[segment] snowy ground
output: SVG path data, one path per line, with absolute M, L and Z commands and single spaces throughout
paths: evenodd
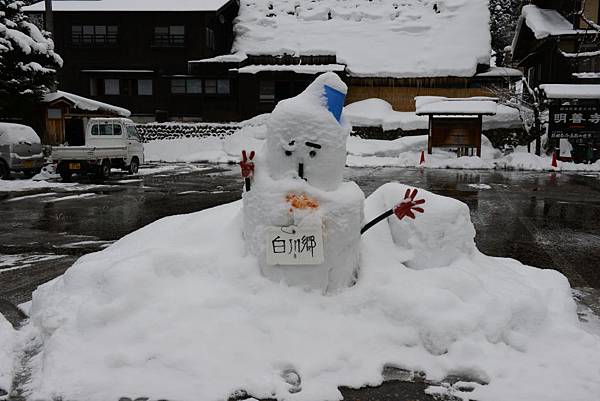
M 215 138 L 187 138 L 172 140 L 157 140 L 145 144 L 145 156 L 148 161 L 230 163 L 239 162 L 242 149 L 261 151 L 266 133 L 264 116 L 254 124 L 249 124 L 236 133 L 223 139 Z M 482 140 L 482 157 L 464 157 L 458 158 L 454 152 L 439 148 L 435 148 L 432 155 L 425 154 L 426 162 L 420 167 L 427 168 L 488 169 L 496 169 L 546 171 L 600 171 L 600 161 L 590 165 L 560 162 L 556 168 L 551 167 L 551 157 L 544 155 L 540 157 L 526 151 L 526 147 L 519 147 L 513 154 L 505 155 L 493 148 L 489 140 L 484 136 Z M 393 141 L 365 139 L 349 136 L 347 146 L 348 153 L 347 165 L 351 167 L 419 167 L 421 151 L 427 151 L 427 135 L 403 137 Z M 489 123 L 496 124 L 497 120 Z
M 105 400 L 133 394 L 159 399 L 200 400 L 222 399 L 242 388 L 254 396 L 296 400 L 339 400 L 338 385 L 357 386 L 381 383 L 384 364 L 426 373 L 429 379 L 439 380 L 457 374 L 469 381 L 449 388 L 430 388 L 429 392 L 446 392 L 479 400 L 592 400 L 600 391 L 600 338 L 581 329 L 568 281 L 558 272 L 527 267 L 512 259 L 486 257 L 475 249 L 468 207 L 461 202 L 422 191 L 428 211 L 416 221 L 395 221 L 375 227 L 363 238 L 361 270 L 358 285 L 330 297 L 277 284 L 260 277 L 256 260 L 245 254 L 241 234 L 239 201 L 204 211 L 162 219 L 120 240 L 103 251 L 82 257 L 65 275 L 39 288 L 34 295 L 30 324 L 20 332 L 21 339 L 34 338 L 42 344 L 41 353 L 31 361 L 33 377 L 26 385 L 36 399 L 59 395 L 67 399 Z M 390 207 L 404 193 L 404 186 L 390 183 L 369 197 L 365 209 L 367 219 Z M 300 374 L 302 391 L 290 395 L 291 386 L 281 376 L 290 369 Z M 474 389 L 468 394 L 459 390 L 465 387 Z

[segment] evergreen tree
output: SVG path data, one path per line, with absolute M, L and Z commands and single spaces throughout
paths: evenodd
M 56 72 L 62 65 L 62 60 L 59 55 L 54 52 L 54 44 L 47 32 L 40 31 L 34 24 L 30 23 L 22 11 L 23 1 L 7 0 L 0 0 L 0 115 L 10 115 L 16 111 L 34 103 L 45 93 L 55 87 Z
M 513 37 L 515 32 L 516 24 L 521 13 L 522 6 L 529 2 L 526 0 L 489 0 L 490 18 L 490 25 L 492 40 L 492 50 L 495 52 L 497 65 L 503 65 L 504 48 L 511 45 Z

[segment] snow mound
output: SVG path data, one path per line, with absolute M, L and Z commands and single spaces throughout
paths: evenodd
M 418 220 L 400 221 L 396 219 L 389 219 L 389 229 L 394 243 L 400 250 L 407 250 L 407 258 L 403 263 L 412 268 L 432 268 L 445 266 L 464 255 L 471 255 L 476 249 L 474 241 L 475 231 L 471 223 L 469 209 L 466 204 L 451 198 L 440 197 L 424 190 L 418 197 L 426 200 L 427 213 L 418 216 Z M 384 210 L 391 209 L 398 203 L 398 199 L 403 199 L 407 187 L 391 183 L 379 188 L 372 196 L 372 203 L 378 203 L 378 210 L 382 204 Z M 377 216 L 368 216 L 372 218 Z
M 0 313 L 0 390 L 9 391 L 11 387 L 12 382 L 13 364 L 15 351 L 14 353 L 16 341 L 16 333 L 11 324 Z
M 379 384 L 384 364 L 424 371 L 431 380 L 454 374 L 477 380 L 467 397 L 483 401 L 518 399 L 534 401 L 591 401 L 600 391 L 600 338 L 580 329 L 567 279 L 558 272 L 525 266 L 514 260 L 483 256 L 472 245 L 473 229 L 463 204 L 420 190 L 428 203 L 422 222 L 381 223 L 362 237 L 359 283 L 334 296 L 325 296 L 273 282 L 261 276 L 256 258 L 247 254 L 242 238 L 241 201 L 196 213 L 165 218 L 129 235 L 103 251 L 82 257 L 61 277 L 38 288 L 34 294 L 28 333 L 35 333 L 43 347 L 33 361 L 31 381 L 26 384 L 33 400 L 56 397 L 101 401 L 135 395 L 154 399 L 221 400 L 241 388 L 254 397 L 293 400 L 340 400 L 339 385 L 356 387 Z M 366 200 L 367 219 L 384 212 L 406 186 L 390 183 Z M 292 394 L 283 374 L 292 370 L 301 377 L 301 391 Z M 436 268 L 412 269 L 410 263 L 423 267 L 428 258 L 435 260 Z M 435 252 L 435 256 L 414 257 L 417 252 Z M 423 241 L 412 241 L 407 233 L 412 233 Z M 435 218 L 440 220 L 440 227 L 433 227 Z
M 31 144 L 39 144 L 41 141 L 39 137 L 36 133 L 31 127 L 24 125 L 19 124 L 9 123 L 0 122 L 0 145 L 17 144 L 21 142 L 27 142 Z

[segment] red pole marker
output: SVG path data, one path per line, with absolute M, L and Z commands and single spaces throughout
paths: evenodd
M 420 160 L 419 164 L 422 165 L 425 163 L 425 157 L 424 150 L 422 150 L 421 153 Z
M 557 160 L 556 151 L 554 151 L 552 155 L 552 159 L 551 166 L 555 168 L 557 167 Z
M 246 191 L 250 191 L 251 187 L 251 180 L 253 177 L 255 166 L 252 161 L 256 153 L 253 151 L 250 152 L 249 159 L 245 150 L 242 150 L 242 159 L 239 163 L 241 170 L 242 177 L 244 178 L 245 183 Z
M 398 219 L 402 220 L 405 216 L 415 220 L 415 213 L 413 212 L 424 213 L 424 209 L 419 206 L 425 203 L 424 199 L 414 200 L 419 190 L 415 189 L 411 190 L 407 188 L 403 201 L 398 204 L 391 209 L 383 213 L 365 225 L 361 230 L 361 234 L 362 234 L 375 225 L 385 219 L 395 214 Z

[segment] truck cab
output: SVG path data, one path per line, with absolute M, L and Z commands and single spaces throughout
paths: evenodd
M 57 171 L 64 180 L 69 180 L 74 172 L 82 174 L 93 173 L 99 178 L 104 179 L 108 177 L 112 168 L 117 168 L 127 171 L 131 174 L 137 174 L 140 164 L 144 162 L 144 152 L 143 145 L 132 120 L 121 118 L 92 118 L 88 123 L 85 134 L 85 146 L 60 146 L 52 148 L 52 157 L 57 166 Z

